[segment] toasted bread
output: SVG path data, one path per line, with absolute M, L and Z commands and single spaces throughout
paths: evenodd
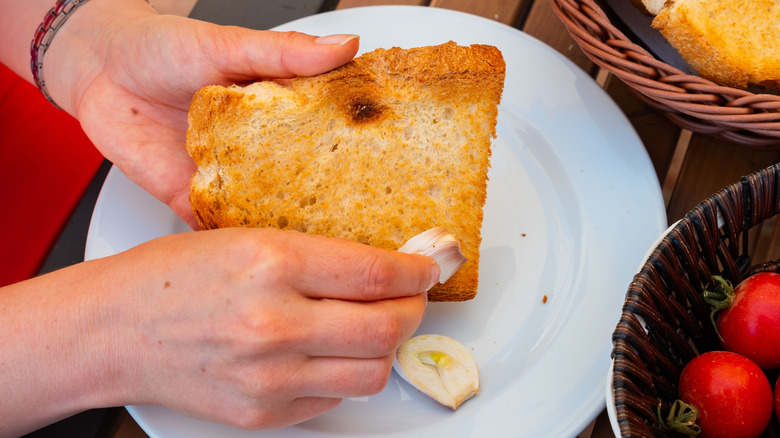
M 469 260 L 447 283 L 438 285 L 429 292 L 430 301 L 461 301 L 473 298 L 477 292 L 482 220 L 491 147 L 505 75 L 505 63 L 498 48 L 483 45 L 459 46 L 452 42 L 438 46 L 407 49 L 380 49 L 367 53 L 332 71 L 313 77 L 301 77 L 282 84 L 266 81 L 243 87 L 208 86 L 196 93 L 190 106 L 187 148 L 199 168 L 191 181 L 190 203 L 203 229 L 238 226 L 271 227 L 344 238 L 382 248 L 396 250 L 412 237 L 434 226 L 444 227 L 460 239 L 462 251 Z
M 657 14 L 652 23 L 699 75 L 721 85 L 742 88 L 754 85 L 770 89 L 780 89 L 780 38 L 780 2 L 773 0 L 672 0 L 666 1 L 644 0 L 647 9 Z
M 666 0 L 631 0 L 637 7 L 642 7 L 646 13 L 653 15 L 657 15 L 664 8 L 666 4 Z

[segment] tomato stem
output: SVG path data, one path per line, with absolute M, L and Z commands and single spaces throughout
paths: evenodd
M 696 407 L 683 401 L 678 399 L 672 405 L 666 419 L 664 419 L 661 410 L 662 405 L 659 401 L 657 408 L 657 418 L 659 422 L 664 429 L 669 430 L 692 437 L 698 436 L 701 432 L 701 428 L 696 422 L 699 417 L 699 413 Z
M 717 275 L 711 277 L 718 283 L 713 292 L 706 289 L 703 292 L 703 299 L 713 307 L 710 313 L 710 320 L 721 343 L 723 340 L 718 330 L 716 322 L 716 314 L 721 310 L 729 308 L 732 304 L 734 300 L 734 289 L 731 282 Z

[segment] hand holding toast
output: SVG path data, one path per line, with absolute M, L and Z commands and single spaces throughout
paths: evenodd
M 184 147 L 188 108 L 194 92 L 208 84 L 231 84 L 263 79 L 289 78 L 325 72 L 350 60 L 358 50 L 358 39 L 351 35 L 337 35 L 323 38 L 297 33 L 282 33 L 216 25 L 181 17 L 158 15 L 145 2 L 114 4 L 112 0 L 86 4 L 63 27 L 47 53 L 46 64 L 49 71 L 61 71 L 69 74 L 49 75 L 48 86 L 54 101 L 80 121 L 84 130 L 102 153 L 136 183 L 167 204 L 193 227 L 197 228 L 187 197 L 190 179 L 195 168 Z M 73 47 L 79 47 L 79 63 L 74 63 Z M 57 68 L 65 63 L 69 68 Z
M 5 418 L 18 417 L 41 425 L 92 407 L 131 404 L 159 404 L 196 417 L 244 428 L 273 428 L 300 422 L 338 406 L 340 398 L 372 395 L 386 385 L 398 346 L 415 332 L 425 313 L 428 288 L 439 278 L 439 268 L 431 258 L 374 248 L 341 239 L 307 235 L 293 231 L 246 229 L 227 229 L 165 236 L 118 255 L 77 265 L 9 288 L 0 298 L 0 318 L 9 323 L 5 329 L 25 336 L 4 335 L 4 369 L 28 367 L 32 360 L 49 381 L 26 382 L 13 373 L 0 374 L 0 386 L 14 395 L 12 404 L 0 404 L 0 412 Z M 47 325 L 38 323 L 43 317 L 26 319 L 14 302 L 21 299 L 27 312 L 56 315 Z
M 153 257 L 144 259 L 151 281 L 136 290 L 133 299 L 144 304 L 137 317 L 139 344 L 145 347 L 138 353 L 145 357 L 138 374 L 140 402 L 162 404 L 194 416 L 249 428 L 279 427 L 308 419 L 336 406 L 341 398 L 371 395 L 380 391 L 387 382 L 397 347 L 412 335 L 424 316 L 427 290 L 438 277 L 438 269 L 429 257 L 403 255 L 347 241 L 272 230 L 227 229 L 165 238 L 150 245 Z

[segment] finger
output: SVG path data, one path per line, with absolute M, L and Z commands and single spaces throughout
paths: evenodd
M 427 302 L 425 294 L 419 294 L 415 296 L 374 302 L 352 302 L 337 300 L 321 300 L 308 307 L 306 321 L 297 333 L 301 340 L 299 351 L 309 356 L 332 356 L 358 358 L 375 358 L 393 354 L 400 344 L 411 337 L 424 318 Z
M 216 404 L 208 414 L 203 416 L 185 411 L 181 412 L 189 416 L 222 423 L 246 430 L 265 430 L 276 429 L 297 424 L 313 418 L 337 407 L 341 403 L 341 398 L 309 397 L 300 397 L 284 403 L 275 403 L 270 405 L 264 402 L 256 403 L 252 400 L 241 406 L 237 407 L 231 404 Z
M 298 239 L 287 248 L 295 252 L 297 264 L 291 264 L 291 273 L 289 280 L 296 289 L 305 295 L 315 298 L 329 298 L 360 301 L 371 301 L 415 295 L 426 291 L 439 281 L 439 268 L 432 258 L 424 256 L 380 249 L 341 239 L 324 238 L 309 235 L 307 239 Z
M 214 49 L 211 53 L 211 57 L 221 74 L 233 81 L 244 81 L 262 78 L 290 78 L 298 76 L 311 76 L 331 70 L 351 60 L 357 52 L 360 39 L 355 35 L 335 35 L 320 37 L 294 32 L 257 31 L 234 27 L 220 27 L 217 35 L 223 43 L 210 45 Z
M 308 397 L 342 398 L 359 397 L 374 395 L 382 391 L 388 382 L 396 355 L 392 354 L 384 357 L 369 359 L 360 359 L 329 357 L 312 358 L 301 367 L 297 375 L 301 377 L 299 381 L 287 381 L 285 390 L 289 390 L 292 394 L 299 393 L 301 398 Z
M 285 403 L 289 400 L 310 397 L 341 398 L 373 395 L 379 392 L 385 387 L 390 375 L 395 357 L 395 351 L 390 354 L 375 358 L 307 357 L 296 355 L 289 355 L 269 361 L 261 360 L 255 363 L 250 363 L 240 374 L 240 378 L 235 380 L 241 383 L 241 398 L 249 401 L 254 400 L 258 407 L 267 408 Z
M 288 426 L 300 423 L 318 416 L 335 408 L 340 404 L 342 398 L 310 397 L 303 397 L 294 400 L 289 404 L 286 412 L 289 416 L 287 419 L 286 424 L 278 425 L 280 427 Z
M 395 353 L 384 357 L 372 359 L 349 359 L 333 357 L 317 358 L 312 359 L 310 369 L 319 373 L 312 394 L 321 397 L 333 397 L 344 398 L 369 396 L 377 394 L 385 388 L 390 376 L 395 358 Z

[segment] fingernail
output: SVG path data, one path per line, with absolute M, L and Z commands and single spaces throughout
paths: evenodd
M 432 288 L 438 283 L 439 283 L 440 277 L 440 268 L 438 264 L 434 262 L 432 265 L 430 282 L 426 290 L 427 291 L 428 291 Z
M 344 45 L 350 41 L 359 38 L 359 35 L 345 34 L 337 34 L 335 35 L 326 36 L 315 39 L 315 43 L 319 44 L 328 45 Z

